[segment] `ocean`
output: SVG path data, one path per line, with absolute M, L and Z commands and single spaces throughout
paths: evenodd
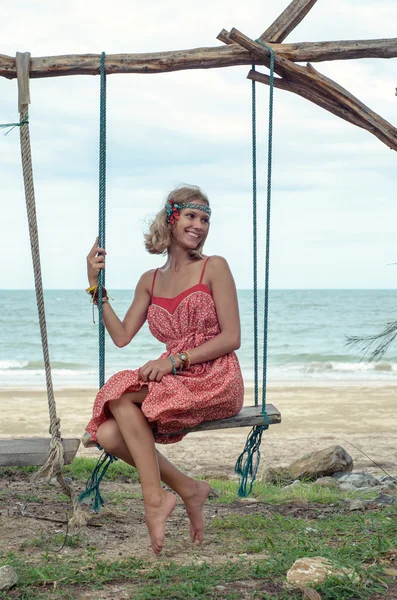
M 388 322 L 397 318 L 396 308 L 397 292 L 393 290 L 271 290 L 269 297 L 268 359 L 268 383 L 342 383 L 397 382 L 397 341 L 389 350 L 386 356 L 378 363 L 367 363 L 358 348 L 347 348 L 346 335 L 365 335 L 379 332 Z M 97 327 L 92 321 L 92 306 L 83 290 L 49 290 L 45 292 L 46 315 L 54 386 L 58 388 L 94 388 L 98 386 Z M 44 371 L 35 295 L 34 291 L 0 291 L 0 388 L 36 389 L 45 387 Z M 163 345 L 153 338 L 145 325 L 130 345 L 122 349 L 115 347 L 107 336 L 106 345 L 106 377 L 122 369 L 139 367 L 147 361 L 158 357 L 164 349 Z M 253 307 L 251 290 L 238 290 L 242 333 L 241 348 L 237 351 L 246 384 L 250 385 L 253 380 Z M 112 290 L 113 306 L 118 315 L 123 317 L 132 299 L 133 292 L 129 290 Z M 263 292 L 259 292 L 259 306 L 263 307 Z M 260 330 L 263 322 L 262 311 L 260 307 Z

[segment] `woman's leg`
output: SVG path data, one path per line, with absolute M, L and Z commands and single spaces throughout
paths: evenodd
M 202 514 L 202 508 L 209 495 L 210 489 L 208 482 L 196 480 L 186 475 L 159 452 L 157 450 L 157 459 L 160 471 L 161 480 L 178 494 L 184 502 L 190 522 L 190 533 L 191 541 L 201 544 L 204 538 L 204 524 Z M 99 427 L 97 434 L 98 441 L 105 450 L 129 464 L 135 467 L 135 463 L 123 438 L 117 423 L 114 419 L 109 419 Z
M 111 401 L 108 406 L 115 420 L 129 452 L 139 473 L 143 496 L 146 522 L 149 532 L 153 551 L 157 554 L 162 550 L 164 543 L 165 522 L 175 507 L 176 500 L 175 496 L 161 487 L 159 469 L 153 434 L 149 423 L 136 403 L 141 403 L 147 392 L 147 387 L 139 392 L 123 394 L 119 399 Z

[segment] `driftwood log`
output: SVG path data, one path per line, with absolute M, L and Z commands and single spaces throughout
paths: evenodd
M 260 58 L 253 58 L 249 52 L 233 42 L 225 46 L 211 47 L 152 53 L 120 54 L 106 54 L 106 74 L 123 74 L 130 73 L 151 74 L 193 69 L 205 69 L 257 64 L 263 64 Z M 276 43 L 271 44 L 276 55 L 294 62 L 318 62 L 364 58 L 397 58 L 397 38 L 386 39 L 333 41 L 309 43 L 280 44 Z M 100 54 L 80 54 L 74 55 L 39 57 L 31 59 L 30 78 L 38 78 L 77 75 L 99 75 Z M 10 79 L 16 78 L 15 58 L 0 54 L 0 76 Z M 223 42 L 228 38 L 219 37 Z
M 275 85 L 296 93 L 315 103 L 347 121 L 367 130 L 392 149 L 397 151 L 397 129 L 373 111 L 342 87 L 329 78 L 321 74 L 309 64 L 305 66 L 298 65 L 287 59 L 275 54 L 275 72 L 281 76 L 281 80 L 275 80 Z M 270 62 L 270 54 L 267 48 L 247 37 L 236 29 L 232 29 L 228 37 L 243 46 L 257 56 L 261 55 L 264 63 L 268 66 Z M 255 71 L 250 71 L 249 78 L 269 84 L 270 80 L 257 75 Z

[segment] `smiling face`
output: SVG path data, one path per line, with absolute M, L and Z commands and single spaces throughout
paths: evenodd
M 194 209 L 186 208 L 181 210 L 179 217 L 172 230 L 172 237 L 175 242 L 185 248 L 192 250 L 203 244 L 208 234 L 210 219 L 207 213 L 197 208 Z M 191 200 L 192 204 L 207 206 L 207 204 L 200 199 L 195 200 Z

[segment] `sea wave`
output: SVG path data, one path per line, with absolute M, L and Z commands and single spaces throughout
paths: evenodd
M 330 385 L 350 382 L 356 384 L 397 382 L 397 363 L 382 362 L 376 363 L 355 363 L 329 362 L 324 363 L 317 362 L 276 365 L 272 364 L 268 365 L 267 380 L 269 384 L 280 384 L 294 382 L 313 384 L 325 382 Z M 13 362 L 15 367 L 0 368 L 0 388 L 4 389 L 17 387 L 30 388 L 45 388 L 45 373 L 43 368 L 22 368 L 18 365 L 24 361 L 2 361 L 4 367 L 5 362 Z M 93 366 L 85 369 L 67 369 L 64 362 L 62 368 L 52 368 L 52 377 L 55 387 L 62 388 L 96 388 L 98 384 L 98 368 Z M 253 364 L 244 364 L 241 369 L 246 385 L 252 385 L 254 379 Z M 126 367 L 118 365 L 107 365 L 105 379 Z M 259 382 L 262 382 L 262 372 L 259 368 Z
M 267 370 L 267 378 L 268 382 L 278 383 L 296 381 L 316 382 L 325 381 L 330 383 L 343 381 L 348 382 L 370 381 L 389 382 L 397 380 L 397 363 L 393 363 L 384 361 L 376 363 L 371 363 L 357 362 L 353 363 L 333 361 L 318 362 L 287 364 L 280 365 L 270 364 Z M 254 381 L 254 372 L 252 366 L 245 365 L 242 370 L 244 378 L 247 383 Z M 262 371 L 260 368 L 259 373 L 259 381 L 262 381 Z
M 40 360 L 33 361 L 19 360 L 0 360 L 0 371 L 21 370 L 44 370 L 44 361 Z M 69 362 L 65 361 L 51 361 L 51 367 L 54 369 L 74 371 L 75 370 L 80 370 L 86 368 L 87 366 L 80 363 Z
M 15 388 L 37 389 L 46 387 L 46 380 L 44 370 L 0 370 L 0 388 L 4 389 Z M 78 387 L 87 388 L 95 388 L 98 384 L 98 374 L 96 370 L 88 371 L 81 371 L 52 369 L 52 378 L 54 386 L 60 388 L 74 388 Z M 113 373 L 107 373 L 106 378 L 107 378 Z

